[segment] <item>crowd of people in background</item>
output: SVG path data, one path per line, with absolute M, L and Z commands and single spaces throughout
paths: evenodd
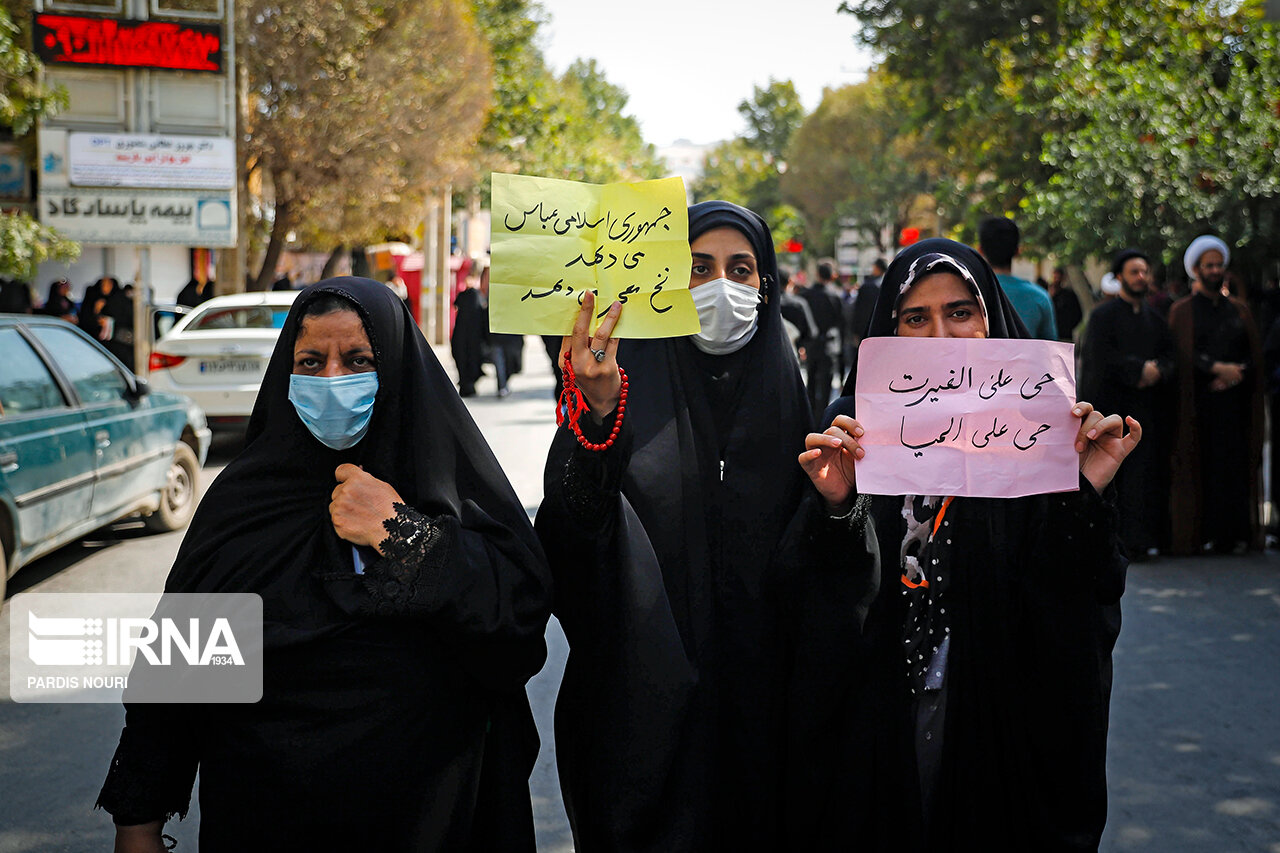
M 87 286 L 83 297 L 78 304 L 71 298 L 71 284 L 66 278 L 59 278 L 50 283 L 45 300 L 37 301 L 31 286 L 25 282 L 11 279 L 0 280 L 0 313 L 37 314 L 52 316 L 75 324 L 100 343 L 130 369 L 134 368 L 133 336 L 134 332 L 133 285 L 120 283 L 116 277 L 103 276 Z
M 1146 437 L 1116 480 L 1124 543 L 1132 559 L 1145 561 L 1160 554 L 1241 553 L 1264 548 L 1266 534 L 1280 531 L 1278 520 L 1261 518 L 1263 429 L 1270 429 L 1273 448 L 1280 437 L 1280 288 L 1274 270 L 1259 289 L 1250 288 L 1243 277 L 1229 273 L 1230 248 L 1221 238 L 1205 234 L 1185 249 L 1181 272 L 1157 266 L 1160 247 L 1122 249 L 1095 289 L 1081 275 L 1073 287 L 1067 267 L 1057 266 L 1034 282 L 1012 274 L 1021 235 L 1013 219 L 993 216 L 979 224 L 978 246 L 1031 337 L 1077 343 L 1078 395 L 1106 411 L 1136 418 L 1147 428 Z M 815 281 L 806 285 L 804 271 L 781 270 L 783 320 L 803 367 L 813 413 L 819 417 L 832 397 L 832 382 L 856 374 L 858 349 L 879 296 L 886 262 L 876 258 L 867 275 L 841 282 L 834 260 L 819 260 Z M 1266 498 L 1280 507 L 1280 460 L 1272 453 Z
M 1053 266 L 1049 279 L 1028 280 L 1012 274 L 1021 243 L 1018 225 L 1007 217 L 990 217 L 978 225 L 978 246 L 1031 337 L 1077 343 L 1078 394 L 1106 411 L 1136 418 L 1147 428 L 1147 437 L 1116 483 L 1123 521 L 1122 538 L 1132 559 L 1145 560 L 1161 554 L 1244 553 L 1264 547 L 1266 533 L 1280 532 L 1278 520 L 1261 518 L 1263 429 L 1270 429 L 1273 443 L 1280 437 L 1280 291 L 1274 271 L 1259 290 L 1248 288 L 1243 277 L 1230 275 L 1228 243 L 1215 236 L 1200 237 L 1185 250 L 1184 278 L 1157 265 L 1159 247 L 1122 249 L 1095 288 L 1080 276 L 1074 287 L 1066 267 Z M 887 261 L 877 257 L 864 276 L 843 279 L 835 259 L 818 260 L 811 282 L 805 269 L 779 268 L 782 327 L 801 364 L 811 413 L 818 419 L 848 376 L 856 375 L 858 351 L 878 299 Z M 487 264 L 481 264 L 478 281 L 458 294 L 451 346 L 463 396 L 475 395 L 477 382 L 491 364 L 499 397 L 507 397 L 509 377 L 521 370 L 523 338 L 488 332 Z M 1267 498 L 1280 507 L 1280 459 L 1273 452 Z M 553 338 L 546 349 L 558 379 L 559 338 Z

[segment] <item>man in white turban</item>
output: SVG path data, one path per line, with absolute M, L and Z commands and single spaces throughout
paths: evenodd
M 1192 280 L 1191 293 L 1170 308 L 1169 321 L 1177 347 L 1179 391 L 1172 463 L 1172 542 L 1173 552 L 1187 554 L 1209 549 L 1222 553 L 1240 553 L 1262 547 L 1259 513 L 1262 422 L 1263 364 L 1257 331 L 1246 303 L 1224 294 L 1222 284 L 1231 252 L 1224 241 L 1213 235 L 1196 237 L 1184 254 L 1184 267 Z
M 1200 275 L 1197 271 L 1197 267 L 1205 253 L 1212 251 L 1217 253 L 1218 257 L 1208 259 L 1215 262 L 1205 271 L 1210 278 L 1216 275 L 1217 280 L 1216 284 L 1220 286 L 1227 266 L 1230 260 L 1230 250 L 1226 243 L 1218 237 L 1211 235 L 1201 235 L 1191 242 L 1184 254 L 1184 267 L 1189 280 L 1202 280 Z

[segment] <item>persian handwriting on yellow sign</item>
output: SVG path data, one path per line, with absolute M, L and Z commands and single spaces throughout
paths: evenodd
M 671 311 L 674 306 L 670 304 L 659 306 L 655 300 L 662 295 L 663 286 L 668 283 L 670 268 L 664 268 L 648 299 L 651 310 L 658 315 Z M 539 299 L 563 292 L 567 296 L 573 295 L 575 291 L 572 285 L 566 285 L 564 279 L 560 279 L 549 289 L 536 294 L 531 287 L 521 298 L 521 302 L 530 299 Z M 625 306 L 630 296 L 643 292 L 641 286 L 633 284 L 621 291 L 616 299 Z M 596 316 L 600 320 L 608 311 L 612 303 L 602 303 L 603 307 Z M 581 288 L 575 300 L 580 307 L 587 290 Z M 591 292 L 599 297 L 599 290 L 592 287 Z
M 491 331 L 515 333 L 568 334 L 587 291 L 596 296 L 596 323 L 616 300 L 625 306 L 614 336 L 638 338 L 689 335 L 700 329 L 687 284 L 691 266 L 682 180 L 675 178 L 644 182 L 600 185 L 525 176 L 493 174 L 492 257 L 489 298 Z
M 544 213 L 544 202 L 540 201 L 535 205 L 522 213 L 518 223 L 514 222 L 515 215 L 510 213 L 504 214 L 504 224 L 509 232 L 520 232 L 528 222 L 529 216 L 534 216 L 541 224 L 542 230 L 548 230 L 548 222 L 555 234 L 563 236 L 572 228 L 595 230 L 603 223 L 605 227 L 605 234 L 609 240 L 622 243 L 631 243 L 644 236 L 660 224 L 665 230 L 670 232 L 670 224 L 663 224 L 663 220 L 673 215 L 671 209 L 664 206 L 655 220 L 632 223 L 636 211 L 629 212 L 621 221 L 617 221 L 614 213 L 610 211 L 592 221 L 584 212 L 573 212 L 561 220 L 558 207 L 548 213 Z M 619 225 L 623 230 L 617 231 Z

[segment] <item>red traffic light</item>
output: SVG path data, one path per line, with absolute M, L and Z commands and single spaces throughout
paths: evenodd
M 787 253 L 799 253 L 803 251 L 804 247 L 802 243 L 793 238 L 787 240 L 783 245 L 783 251 Z
M 920 229 L 915 227 L 906 227 L 900 230 L 899 243 L 902 246 L 908 246 L 913 244 L 920 239 Z

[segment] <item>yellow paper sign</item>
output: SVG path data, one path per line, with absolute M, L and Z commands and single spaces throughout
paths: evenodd
M 691 265 L 684 186 L 681 177 L 641 182 L 598 185 L 554 179 L 494 173 L 492 179 L 491 261 L 489 293 L 490 328 L 493 332 L 569 335 L 587 290 L 597 294 L 592 331 L 615 300 L 624 304 L 614 337 L 657 338 L 694 334 L 701 328 L 688 288 Z

